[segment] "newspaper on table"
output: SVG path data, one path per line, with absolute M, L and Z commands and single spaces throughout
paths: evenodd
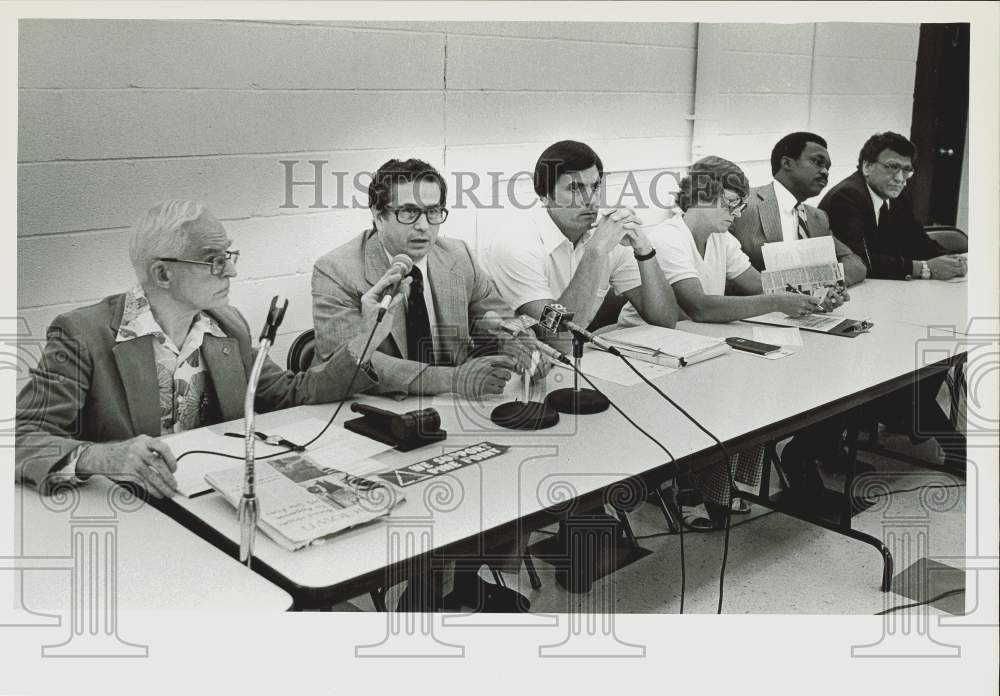
M 826 264 L 774 271 L 766 270 L 761 273 L 761 280 L 764 294 L 774 294 L 784 292 L 798 293 L 823 298 L 829 289 L 833 288 L 846 289 L 846 283 L 842 264 L 835 262 Z
M 256 491 L 260 512 L 258 527 L 276 543 L 289 550 L 295 550 L 323 540 L 333 534 L 387 515 L 406 496 L 401 489 L 382 479 L 352 474 L 328 467 L 322 467 L 306 454 L 291 453 L 284 456 L 256 462 Z M 244 466 L 239 466 L 207 474 L 204 479 L 234 507 L 238 507 L 243 488 Z
M 837 261 L 834 241 L 832 235 L 807 239 L 763 244 L 762 253 L 766 269 L 760 274 L 764 294 L 774 294 L 782 292 L 790 292 L 825 298 L 830 289 L 846 289 L 843 265 Z

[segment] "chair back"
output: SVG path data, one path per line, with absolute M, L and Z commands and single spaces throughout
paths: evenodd
M 310 368 L 312 364 L 315 352 L 315 330 L 310 328 L 295 338 L 289 349 L 287 356 L 287 369 L 297 373 L 302 372 Z
M 949 253 L 953 254 L 966 253 L 968 250 L 968 238 L 965 232 L 956 227 L 950 226 L 926 226 L 925 231 L 930 238 L 940 244 Z

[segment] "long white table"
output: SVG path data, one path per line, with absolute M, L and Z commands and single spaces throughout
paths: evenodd
M 875 279 L 866 281 L 849 289 L 851 300 L 838 312 L 857 319 L 872 319 L 877 326 L 886 322 L 894 323 L 907 323 L 923 327 L 951 330 L 959 334 L 965 334 L 968 327 L 968 299 L 969 279 L 956 283 L 934 280 L 922 280 L 900 281 Z
M 384 521 L 341 534 L 324 545 L 289 553 L 260 534 L 255 551 L 258 571 L 290 590 L 300 607 L 351 597 L 385 581 L 385 572 L 419 556 L 424 546 L 400 547 L 397 536 L 420 529 L 439 557 L 507 539 L 566 513 L 568 501 L 640 495 L 667 472 L 667 456 L 613 411 L 583 416 L 563 415 L 557 427 L 535 432 L 505 431 L 491 425 L 488 415 L 497 402 L 478 403 L 450 397 L 413 397 L 401 402 L 366 396 L 358 400 L 399 412 L 432 406 L 439 410 L 448 440 L 407 453 L 388 451 L 377 460 L 393 469 L 483 440 L 512 447 L 505 455 L 405 489 L 407 500 Z M 867 302 L 877 326 L 871 333 L 849 338 L 802 332 L 803 348 L 795 355 L 774 361 L 734 352 L 659 378 L 655 383 L 728 445 L 738 448 L 771 441 L 911 383 L 917 373 L 943 369 L 963 349 L 960 335 L 934 337 L 934 351 L 920 350 L 929 337 L 919 314 L 903 315 L 901 296 L 913 283 L 869 282 L 851 290 L 860 306 Z M 602 382 L 597 385 L 629 415 L 661 441 L 677 459 L 690 463 L 718 459 L 711 440 L 646 386 L 628 387 Z M 240 537 L 233 507 L 215 493 L 190 499 L 176 498 L 176 514 L 232 554 Z M 258 427 L 265 432 L 307 416 L 330 417 L 333 405 L 296 408 L 258 416 Z M 680 328 L 717 336 L 752 336 L 753 326 L 741 323 L 717 325 L 684 323 Z M 546 389 L 568 386 L 569 373 L 552 371 Z M 853 299 L 840 313 L 858 318 Z M 614 488 L 630 478 L 634 488 Z M 339 421 L 353 415 L 345 407 Z M 218 432 L 240 426 L 215 426 Z M 221 460 L 220 469 L 232 464 L 231 460 Z M 938 314 L 956 311 L 941 307 Z
M 15 485 L 15 531 L 18 569 L 21 603 L 26 610 L 72 614 L 73 619 L 107 620 L 112 611 L 180 610 L 217 611 L 289 611 L 293 602 L 289 594 L 256 574 L 159 511 L 129 495 L 122 488 L 99 476 L 70 492 L 43 497 L 33 488 Z M 89 603 L 86 613 L 81 603 Z

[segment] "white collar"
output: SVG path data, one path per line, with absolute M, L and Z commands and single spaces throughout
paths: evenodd
M 782 183 L 775 179 L 772 183 L 779 211 L 790 213 L 795 210 L 799 203 L 795 197 Z
M 155 319 L 148 299 L 141 285 L 137 284 L 126 293 L 124 303 L 122 319 L 115 337 L 116 344 L 127 341 L 146 335 L 151 335 L 175 354 L 181 353 L 184 345 L 200 346 L 206 333 L 219 337 L 227 337 L 218 324 L 210 315 L 200 311 L 196 316 L 181 347 L 176 346 Z
M 546 254 L 550 254 L 562 244 L 565 243 L 573 247 L 573 243 L 564 235 L 550 215 L 546 206 L 540 205 L 538 211 L 538 216 L 541 240 Z M 580 244 L 584 244 L 593 236 L 593 230 L 588 230 L 581 238 Z
M 413 260 L 413 265 L 420 269 L 423 278 L 427 279 L 427 262 L 430 251 L 426 254 L 418 260 Z M 383 245 L 383 251 L 391 267 L 393 256 L 392 257 Z M 378 241 L 381 245 L 381 240 Z
M 881 208 L 882 204 L 885 203 L 888 209 L 892 206 L 888 198 L 884 199 L 875 192 L 866 182 L 866 187 L 869 192 L 876 215 Z

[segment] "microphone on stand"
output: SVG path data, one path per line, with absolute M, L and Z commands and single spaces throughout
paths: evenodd
M 259 348 L 249 377 L 244 400 L 244 412 L 245 466 L 243 492 L 237 511 L 237 515 L 240 525 L 240 538 L 239 561 L 250 567 L 259 515 L 259 504 L 256 496 L 255 479 L 254 447 L 255 443 L 254 410 L 255 397 L 260 375 L 269 350 L 273 343 L 288 306 L 287 299 L 280 304 L 282 298 L 275 295 L 272 299 L 260 338 Z
M 536 341 L 535 349 L 550 359 L 567 365 L 571 365 L 569 358 L 561 352 L 539 340 L 532 330 L 535 326 L 539 325 L 539 321 L 527 315 L 520 315 L 516 318 L 504 320 L 489 330 L 507 337 L 529 336 Z
M 500 404 L 491 413 L 491 421 L 504 428 L 524 430 L 548 429 L 558 423 L 559 417 L 558 412 L 543 402 L 530 400 L 531 383 L 531 370 L 525 369 L 523 374 L 524 386 L 524 399 Z M 522 315 L 514 319 L 501 321 L 490 330 L 503 336 L 511 338 L 526 336 L 536 341 L 535 350 L 555 361 L 570 364 L 567 356 L 538 340 L 531 328 L 538 323 L 534 318 Z
M 564 329 L 573 332 L 574 380 L 573 387 L 554 390 L 546 396 L 546 403 L 557 411 L 565 413 L 586 414 L 602 412 L 610 407 L 610 403 L 606 396 L 594 389 L 579 389 L 579 374 L 584 342 L 590 342 L 618 356 L 617 349 L 583 328 L 571 321 L 574 314 L 558 303 L 550 303 L 544 307 L 539 324 L 543 329 L 552 334 Z
M 414 263 L 411 257 L 405 254 L 399 254 L 394 256 L 390 265 L 389 272 L 395 268 L 399 269 L 403 278 L 409 274 L 413 267 Z M 385 294 L 379 304 L 377 322 L 381 322 L 384 316 L 391 304 L 394 298 L 394 294 L 397 290 L 399 286 L 391 286 L 386 290 Z

